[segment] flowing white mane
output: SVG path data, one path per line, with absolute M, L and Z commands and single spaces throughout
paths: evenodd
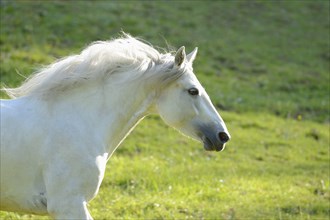
M 124 33 L 122 37 L 109 41 L 101 41 L 95 42 L 83 50 L 80 54 L 67 57 L 59 60 L 34 74 L 25 81 L 20 87 L 14 88 L 8 88 L 4 89 L 10 97 L 14 98 L 33 95 L 55 93 L 59 91 L 63 91 L 73 87 L 76 87 L 84 83 L 99 80 L 102 82 L 108 77 L 114 73 L 127 72 L 134 72 L 136 76 L 130 75 L 130 77 L 134 78 L 138 77 L 152 69 L 154 73 L 163 70 L 173 64 L 175 58 L 169 53 L 160 53 L 149 44 L 136 39 Z

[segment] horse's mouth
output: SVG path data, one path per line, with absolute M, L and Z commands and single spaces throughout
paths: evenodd
M 204 145 L 204 149 L 207 151 L 217 151 L 217 152 L 221 151 L 225 148 L 225 144 L 220 143 L 216 144 L 214 143 L 208 138 L 204 136 L 203 135 L 202 140 Z

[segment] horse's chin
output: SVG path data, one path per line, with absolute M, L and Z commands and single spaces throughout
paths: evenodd
M 219 152 L 223 150 L 224 150 L 225 146 L 225 144 L 218 144 L 216 145 L 211 142 L 211 140 L 204 136 L 202 139 L 204 145 L 204 149 L 207 151 L 215 151 Z

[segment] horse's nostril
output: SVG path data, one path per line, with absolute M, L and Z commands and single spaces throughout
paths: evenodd
M 224 143 L 228 142 L 230 138 L 229 138 L 228 134 L 224 132 L 220 132 L 219 135 L 220 141 Z

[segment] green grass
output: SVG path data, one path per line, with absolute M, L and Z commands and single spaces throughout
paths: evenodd
M 108 163 L 106 175 L 98 196 L 92 201 L 89 207 L 94 219 L 318 219 L 328 219 L 330 215 L 329 144 L 329 36 L 329 1 L 314 1 L 172 1 L 141 2 L 119 1 L 110 2 L 106 1 L 45 2 L 41 1 L 0 1 L 0 13 L 1 85 L 18 86 L 23 80 L 22 75 L 27 76 L 39 66 L 51 63 L 57 58 L 78 52 L 92 41 L 114 37 L 122 30 L 145 39 L 158 46 L 167 47 L 166 42 L 177 47 L 185 45 L 189 51 L 198 45 L 199 53 L 195 63 L 195 71 L 224 118 L 233 138 L 222 153 L 205 152 L 200 144 L 190 140 L 168 127 L 156 116 L 149 117 L 141 123 L 115 153 Z M 0 212 L 0 219 L 36 219 L 41 217 L 14 213 Z M 1 92 L 2 99 L 7 97 Z

